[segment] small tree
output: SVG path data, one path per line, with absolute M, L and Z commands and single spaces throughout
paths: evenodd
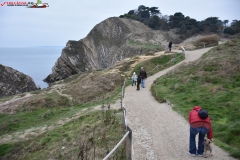
M 229 22 L 229 20 L 224 20 L 223 23 L 225 26 L 226 27 Z

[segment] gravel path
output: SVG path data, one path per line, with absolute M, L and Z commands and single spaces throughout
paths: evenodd
M 165 74 L 169 71 L 172 70 L 181 64 L 184 63 L 196 60 L 196 59 L 200 58 L 203 53 L 207 52 L 211 48 L 202 49 L 193 51 L 186 51 L 186 59 L 180 63 L 156 74 L 152 76 L 147 78 L 145 88 L 141 88 L 140 91 L 136 91 L 136 86 L 132 86 L 126 87 L 124 104 L 127 110 L 127 122 L 132 130 L 133 132 L 133 141 L 132 156 L 133 160 L 189 160 L 196 159 L 194 160 L 202 159 L 202 157 L 193 157 L 188 154 L 189 138 L 189 125 L 187 121 L 180 115 L 176 112 L 172 110 L 171 106 L 166 103 L 159 103 L 155 100 L 150 91 L 151 85 L 155 79 Z M 218 147 L 214 145 L 213 152 L 213 156 L 207 158 L 214 160 L 234 160 L 234 158 L 230 157 L 229 154 L 224 151 Z

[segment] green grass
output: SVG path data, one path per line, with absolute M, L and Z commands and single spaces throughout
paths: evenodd
M 151 91 L 158 101 L 165 98 L 174 104 L 174 109 L 187 119 L 188 114 L 192 107 L 197 105 L 209 111 L 213 126 L 213 133 L 216 144 L 229 152 L 233 157 L 240 158 L 240 106 L 239 96 L 240 94 L 240 68 L 239 61 L 240 39 L 239 37 L 238 39 L 216 47 L 203 55 L 201 59 L 186 66 L 183 66 L 172 72 L 158 79 L 157 80 L 157 86 L 152 86 Z M 235 47 L 228 47 L 233 46 Z
M 120 98 L 121 88 L 119 88 L 114 92 L 113 92 L 111 96 L 105 97 L 103 96 L 99 101 L 86 103 L 80 103 L 73 106 L 70 106 L 70 105 L 62 107 L 54 105 L 51 107 L 50 103 L 48 103 L 50 107 L 46 106 L 35 106 L 39 102 L 34 100 L 35 108 L 28 109 L 34 104 L 30 103 L 32 104 L 27 103 L 23 106 L 27 108 L 27 109 L 22 109 L 16 114 L 0 114 L 0 136 L 6 134 L 10 134 L 16 132 L 20 132 L 30 128 L 33 126 L 36 127 L 40 127 L 46 125 L 50 125 L 55 123 L 60 119 L 71 117 L 78 112 L 85 108 L 91 109 L 91 107 L 101 104 L 106 103 L 104 104 L 113 103 Z M 53 94 L 56 99 L 56 94 L 51 92 L 51 96 Z
M 145 71 L 146 71 L 148 76 L 149 76 L 153 75 L 158 72 L 174 65 L 178 63 L 184 59 L 181 55 L 181 53 L 173 53 L 175 54 L 168 55 L 164 55 L 157 57 L 152 58 L 148 60 L 138 63 L 134 68 L 131 73 L 131 76 L 133 72 L 136 72 L 138 75 L 141 68 L 142 67 L 144 67 Z M 158 64 L 158 66 L 159 67 L 152 71 L 153 70 Z M 170 61 L 173 59 L 173 61 L 171 62 Z M 168 63 L 169 61 L 170 63 Z
M 30 112 L 25 111 L 21 111 L 16 114 L 0 114 L 0 135 L 6 134 L 10 134 L 15 132 L 19 132 L 23 131 L 32 127 L 40 127 L 46 125 L 50 125 L 57 122 L 59 119 L 63 119 L 69 117 L 70 117 L 76 113 L 76 112 L 80 112 L 83 108 L 90 107 L 87 105 L 79 105 L 74 107 L 60 108 L 55 108 L 47 109 L 49 108 L 35 109 Z
M 12 150 L 12 145 L 10 144 L 4 144 L 0 145 L 0 157 L 4 155 L 10 151 Z
M 17 159 L 71 159 L 77 159 L 81 149 L 85 155 L 89 157 L 94 155 L 93 149 L 95 148 L 95 156 L 99 159 L 101 159 L 107 154 L 107 150 L 111 150 L 118 142 L 123 136 L 125 132 L 124 127 L 122 127 L 121 119 L 122 117 L 121 111 L 107 110 L 108 111 L 102 110 L 103 111 L 88 112 L 84 114 L 80 117 L 70 122 L 45 133 L 33 139 L 26 141 L 12 144 L 8 144 L 0 145 L 2 159 L 14 159 L 18 157 Z M 121 145 L 114 155 L 120 157 L 125 154 L 125 149 L 124 145 Z

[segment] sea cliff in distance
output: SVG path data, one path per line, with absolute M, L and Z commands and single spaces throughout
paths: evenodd
M 32 78 L 10 67 L 4 66 L 0 64 L 0 98 L 6 96 L 14 95 L 16 94 L 33 91 L 38 89 Z

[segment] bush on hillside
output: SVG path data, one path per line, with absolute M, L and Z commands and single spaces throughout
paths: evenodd
M 198 48 L 209 47 L 217 45 L 219 40 L 220 40 L 220 37 L 218 35 L 214 34 L 206 36 L 205 36 L 197 40 L 194 45 Z

